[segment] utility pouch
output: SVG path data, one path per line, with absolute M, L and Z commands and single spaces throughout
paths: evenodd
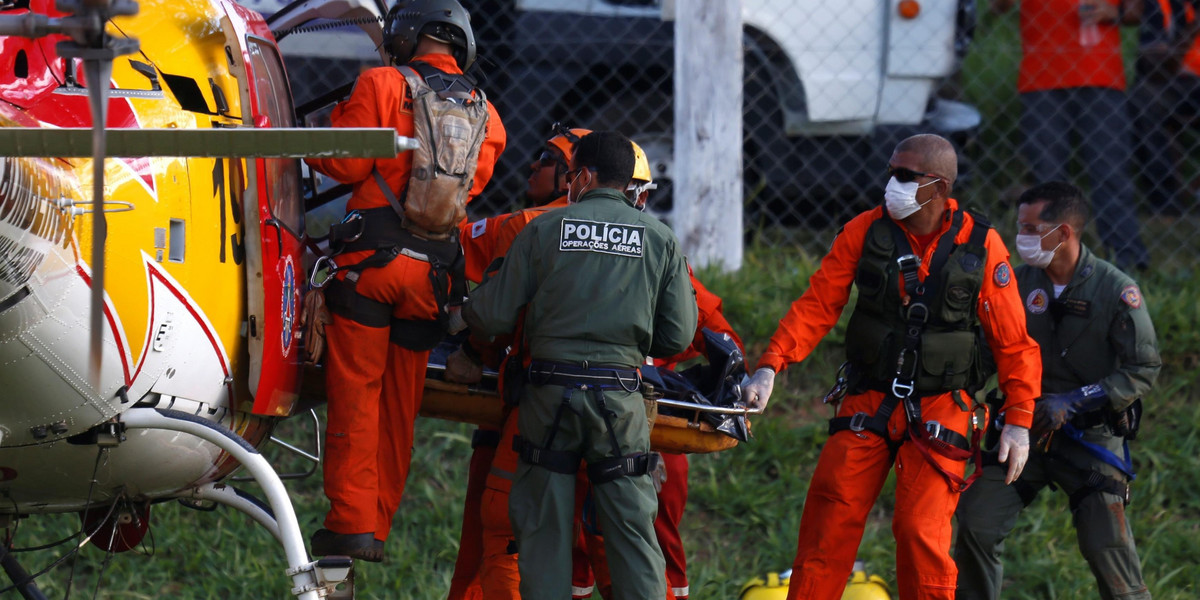
M 997 448 L 1001 431 L 1004 425 L 1003 414 L 1003 407 L 1005 398 L 998 388 L 992 388 L 986 395 L 985 402 L 988 409 L 988 413 L 993 417 L 991 421 L 986 424 L 987 428 L 984 440 L 983 449 L 989 451 L 993 451 Z
M 503 370 L 504 384 L 501 393 L 502 399 L 506 405 L 516 407 L 519 403 L 522 389 L 527 379 L 527 372 L 522 363 L 521 358 L 514 353 L 507 356 L 502 368 Z
M 1111 428 L 1114 435 L 1119 437 L 1123 437 L 1127 440 L 1135 440 L 1139 429 L 1143 410 L 1142 401 L 1140 397 L 1124 410 L 1113 413 Z

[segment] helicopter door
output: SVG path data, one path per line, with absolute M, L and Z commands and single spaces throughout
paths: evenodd
M 246 334 L 249 341 L 249 385 L 254 397 L 253 414 L 289 417 L 298 399 L 302 364 L 297 323 L 303 277 L 304 213 L 301 195 L 300 167 L 298 159 L 247 159 L 246 186 L 244 208 L 247 306 Z M 236 30 L 238 20 L 222 19 L 230 49 L 241 49 L 230 54 L 241 92 L 244 124 L 255 127 L 295 127 L 293 104 L 283 64 L 275 45 L 267 37 Z

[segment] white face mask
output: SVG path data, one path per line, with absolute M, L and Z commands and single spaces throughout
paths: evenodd
M 932 200 L 932 197 L 924 203 L 918 203 L 916 199 L 917 192 L 920 188 L 941 180 L 937 178 L 925 184 L 919 184 L 915 181 L 901 183 L 893 175 L 885 188 L 885 204 L 890 216 L 897 221 L 902 220 L 917 212 Z
M 1051 262 L 1057 249 L 1061 246 L 1061 242 L 1050 250 L 1046 250 L 1041 247 L 1041 241 L 1060 227 L 1062 225 L 1057 225 L 1045 234 L 1040 236 L 1036 234 L 1017 234 L 1016 239 L 1016 246 L 1019 255 L 1025 263 L 1037 268 L 1046 268 Z

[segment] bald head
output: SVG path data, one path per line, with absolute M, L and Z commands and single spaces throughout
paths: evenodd
M 940 176 L 948 183 L 953 183 L 957 177 L 957 155 L 951 143 L 943 137 L 933 134 L 918 134 L 902 140 L 895 148 L 895 153 L 908 153 L 916 156 L 920 162 L 923 170 Z

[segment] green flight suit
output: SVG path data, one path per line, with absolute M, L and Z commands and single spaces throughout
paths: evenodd
M 1007 465 L 988 465 L 980 479 L 962 495 L 957 510 L 959 528 L 954 555 L 959 569 L 957 599 L 998 599 L 1004 574 L 1000 557 L 1005 536 L 1014 528 L 1018 514 L 1045 485 L 1053 484 L 1068 494 L 1080 549 L 1095 576 L 1102 599 L 1150 599 L 1143 579 L 1132 531 L 1125 517 L 1122 490 L 1128 479 L 1122 471 L 1097 457 L 1062 431 L 1056 431 L 1046 452 L 1034 447 L 1019 479 L 1010 486 L 1004 483 Z M 1043 393 L 1064 392 L 1097 383 L 1109 397 L 1109 405 L 1089 414 L 1075 416 L 1074 423 L 1093 425 L 1082 429 L 1083 440 L 1100 446 L 1123 459 L 1125 443 L 1102 418 L 1102 411 L 1121 412 L 1152 388 L 1161 366 L 1154 329 L 1140 291 L 1133 280 L 1114 266 L 1098 258 L 1083 246 L 1073 278 L 1056 300 L 1053 285 L 1044 270 L 1024 265 L 1014 270 L 1025 305 L 1028 331 L 1041 348 L 1043 367 Z
M 533 360 L 584 366 L 605 366 L 632 369 L 644 363 L 646 356 L 667 357 L 689 347 L 697 326 L 697 306 L 680 245 L 669 227 L 634 208 L 620 191 L 603 188 L 587 192 L 575 203 L 534 219 L 515 239 L 497 275 L 472 292 L 462 311 L 473 331 L 489 337 L 514 330 L 520 308 L 525 307 L 524 342 Z M 523 440 L 545 447 L 557 413 L 561 410 L 559 425 L 548 450 L 578 452 L 587 463 L 614 456 L 604 412 L 608 412 L 621 456 L 643 454 L 650 450 L 649 431 L 642 394 L 619 389 L 603 391 L 603 412 L 593 391 L 527 382 L 522 391 L 518 424 Z M 510 515 L 519 550 L 520 592 L 525 600 L 570 598 L 571 588 L 571 552 L 574 530 L 575 476 L 520 462 L 510 495 Z M 665 597 L 665 563 L 653 529 L 658 501 L 649 475 L 621 477 L 592 487 L 612 576 L 614 599 L 642 600 Z

